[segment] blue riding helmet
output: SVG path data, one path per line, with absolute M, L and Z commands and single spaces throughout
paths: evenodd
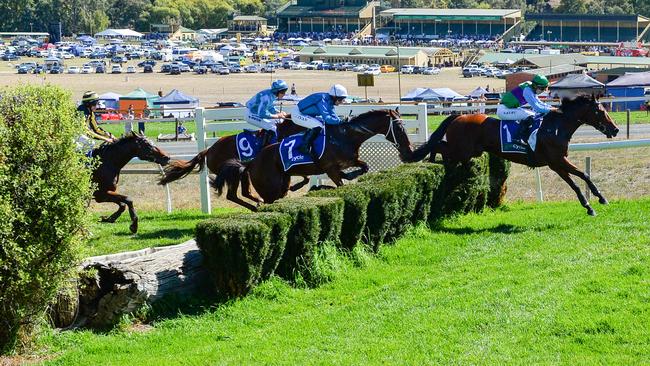
M 285 90 L 288 90 L 288 84 L 283 80 L 277 80 L 272 83 L 271 88 L 272 92 L 275 93 Z

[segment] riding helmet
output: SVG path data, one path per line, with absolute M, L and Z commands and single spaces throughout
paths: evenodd
M 88 104 L 99 101 L 99 96 L 96 92 L 90 91 L 86 91 L 88 92 L 85 92 L 82 98 L 82 103 L 87 104 Z
M 334 84 L 329 91 L 329 95 L 338 99 L 343 99 L 348 97 L 348 93 L 346 88 L 343 86 L 339 84 Z
M 283 80 L 276 80 L 272 83 L 271 88 L 272 92 L 277 93 L 279 92 L 288 90 L 288 84 Z
M 532 83 L 536 86 L 541 88 L 545 88 L 549 85 L 549 81 L 546 76 L 545 76 L 541 74 L 536 74 L 532 81 Z

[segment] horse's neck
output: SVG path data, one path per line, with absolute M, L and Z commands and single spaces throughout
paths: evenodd
M 121 146 L 117 144 L 110 148 L 106 149 L 102 157 L 102 162 L 105 164 L 109 164 L 118 170 L 120 170 L 132 159 L 137 155 L 135 150 L 130 146 Z
M 356 122 L 350 122 L 349 130 L 346 136 L 351 139 L 353 144 L 359 146 L 372 137 L 384 132 L 377 126 L 369 126 L 373 119 L 369 118 L 362 121 Z M 338 126 L 344 126 L 343 124 Z
M 560 125 L 557 127 L 562 129 L 566 138 L 571 139 L 571 138 L 577 130 L 583 123 L 580 118 L 579 114 L 575 111 L 571 111 L 567 112 L 563 112 L 556 117 L 559 119 Z

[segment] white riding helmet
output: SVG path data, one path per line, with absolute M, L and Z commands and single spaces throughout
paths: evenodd
M 348 93 L 345 87 L 339 84 L 334 84 L 329 91 L 329 95 L 336 98 L 346 98 L 348 97 Z

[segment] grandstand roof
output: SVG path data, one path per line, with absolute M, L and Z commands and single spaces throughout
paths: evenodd
M 576 54 L 567 54 L 570 55 L 580 56 L 576 60 L 580 64 L 594 64 L 627 65 L 638 65 L 650 67 L 650 57 L 633 57 L 611 56 L 587 56 Z M 536 66 L 540 61 L 539 57 L 555 57 L 553 64 L 563 62 L 556 62 L 563 59 L 557 57 L 565 57 L 568 55 L 534 55 L 519 53 L 487 53 L 480 58 L 477 62 L 484 63 L 488 63 L 492 64 L 510 59 L 516 62 L 523 59 L 535 61 Z
M 243 15 L 239 16 L 235 16 L 233 19 L 233 21 L 267 21 L 267 19 L 265 18 L 253 15 Z
M 592 64 L 601 64 L 624 65 L 644 65 L 650 67 L 650 57 L 634 57 L 612 56 L 587 56 L 587 63 Z
M 526 20 L 532 20 L 539 21 L 543 20 L 548 21 L 590 21 L 612 21 L 635 22 L 648 22 L 650 19 L 640 15 L 616 15 L 606 14 L 608 15 L 600 14 L 573 14 L 551 13 L 526 13 Z
M 502 20 L 505 18 L 521 18 L 521 10 L 515 9 L 441 9 L 419 8 L 393 8 L 381 12 L 379 16 L 391 16 L 395 19 L 421 19 L 444 20 Z
M 573 53 L 571 54 L 549 55 L 526 55 L 525 56 L 516 61 L 514 65 L 519 65 L 524 64 L 534 66 L 540 68 L 549 67 L 555 65 L 563 64 L 578 65 L 584 65 L 588 64 L 586 56 L 581 54 Z
M 304 17 L 306 18 L 311 17 L 358 17 L 360 12 L 366 7 L 364 6 L 345 6 L 332 9 L 319 9 L 314 7 L 304 6 L 290 6 L 283 10 L 276 16 L 283 18 Z
M 560 64 L 551 67 L 547 67 L 531 70 L 525 71 L 522 73 L 531 74 L 542 74 L 548 77 L 551 77 L 555 75 L 570 73 L 581 72 L 587 69 L 584 67 L 568 64 Z
M 361 57 L 365 56 L 372 57 L 397 57 L 397 52 L 395 47 L 346 46 L 327 46 L 321 47 L 309 46 L 302 49 L 297 53 L 300 55 L 340 56 L 356 56 Z M 419 52 L 424 52 L 428 54 L 433 49 L 427 49 L 408 47 L 400 47 L 399 49 L 401 58 L 416 56 Z

